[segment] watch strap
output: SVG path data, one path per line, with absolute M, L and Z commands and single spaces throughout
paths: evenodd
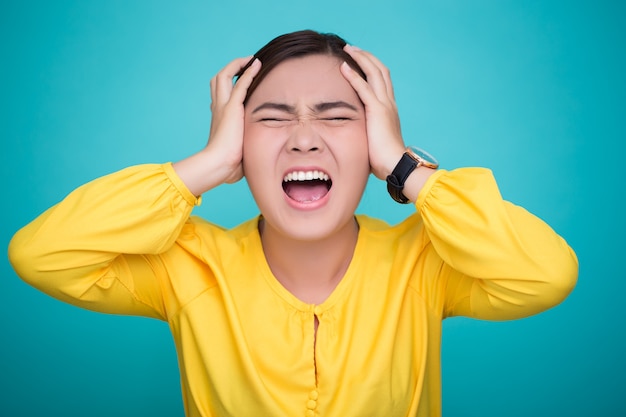
M 406 204 L 410 201 L 403 193 L 404 185 L 410 174 L 419 166 L 419 162 L 410 156 L 405 152 L 392 172 L 386 179 L 387 185 L 387 189 L 391 197 L 396 201 L 402 204 Z

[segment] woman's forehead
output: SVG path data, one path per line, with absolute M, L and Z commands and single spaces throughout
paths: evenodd
M 319 101 L 321 95 L 326 100 L 332 97 L 346 101 L 358 100 L 358 96 L 349 83 L 343 76 L 340 71 L 341 60 L 337 57 L 326 55 L 310 55 L 308 56 L 288 59 L 274 67 L 259 84 L 249 100 L 256 102 L 262 102 L 269 99 L 276 100 L 290 100 L 306 98 Z

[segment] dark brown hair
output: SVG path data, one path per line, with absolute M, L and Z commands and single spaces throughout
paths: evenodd
M 285 60 L 312 55 L 322 55 L 333 56 L 345 62 L 365 79 L 367 79 L 363 71 L 350 55 L 346 53 L 343 49 L 347 42 L 337 35 L 330 33 L 322 33 L 311 30 L 303 30 L 281 35 L 275 38 L 261 48 L 241 71 L 238 75 L 240 75 L 251 65 L 255 58 L 258 58 L 262 64 L 261 68 L 248 89 L 244 105 L 249 98 L 268 73 Z

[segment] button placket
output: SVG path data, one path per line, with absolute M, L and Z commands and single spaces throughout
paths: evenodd
M 315 410 L 317 407 L 317 400 L 319 395 L 317 390 L 312 390 L 309 394 L 309 398 L 306 404 L 307 410 L 305 414 L 306 417 L 314 417 L 316 414 Z

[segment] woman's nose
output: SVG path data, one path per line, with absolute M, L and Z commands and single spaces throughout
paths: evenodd
M 321 135 L 315 128 L 310 121 L 299 121 L 297 125 L 294 126 L 287 143 L 288 150 L 296 152 L 307 152 L 320 151 L 323 147 L 323 141 Z

